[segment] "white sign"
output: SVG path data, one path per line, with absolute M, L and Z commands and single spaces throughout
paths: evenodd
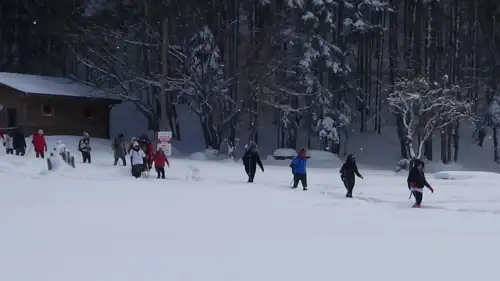
M 171 156 L 171 152 L 172 148 L 171 144 L 172 132 L 170 131 L 159 131 L 157 135 L 157 144 L 158 142 L 157 148 L 161 148 L 167 156 Z

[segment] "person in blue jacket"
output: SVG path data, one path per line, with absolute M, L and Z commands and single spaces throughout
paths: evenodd
M 297 188 L 300 181 L 301 183 L 304 191 L 307 191 L 307 162 L 308 156 L 307 158 L 305 149 L 301 149 L 298 154 L 298 155 L 293 158 L 291 162 L 290 167 L 292 168 L 293 178 L 293 184 L 292 188 Z

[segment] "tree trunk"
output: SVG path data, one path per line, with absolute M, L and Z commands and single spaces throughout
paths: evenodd
M 461 125 L 457 122 L 456 122 L 454 130 L 453 138 L 454 154 L 454 162 L 456 162 L 458 161 L 459 143 L 459 125 Z
M 497 126 L 495 126 L 492 128 L 493 132 L 494 150 L 494 162 L 496 163 L 500 163 L 500 159 L 498 149 L 498 139 Z
M 160 130 L 172 131 L 171 123 L 169 121 L 170 108 L 169 104 L 170 102 L 170 98 L 167 98 L 168 92 L 166 89 L 166 83 L 165 79 L 168 75 L 168 64 L 167 66 L 168 58 L 168 21 L 165 15 L 161 24 L 161 35 L 162 39 L 161 46 L 161 69 L 162 79 L 160 95 L 159 99 L 160 105 Z
M 401 115 L 396 115 L 397 129 L 398 136 L 400 143 L 400 147 L 401 157 L 405 159 L 408 159 L 409 155 L 408 154 L 408 150 L 407 148 L 408 146 L 406 138 L 406 135 L 404 131 L 404 126 L 403 121 Z

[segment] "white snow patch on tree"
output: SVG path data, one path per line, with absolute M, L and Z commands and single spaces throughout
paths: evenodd
M 390 107 L 394 113 L 401 115 L 406 133 L 406 137 L 411 158 L 421 159 L 425 142 L 436 129 L 440 129 L 463 119 L 472 119 L 471 107 L 472 103 L 460 99 L 463 90 L 457 85 L 446 86 L 448 83 L 446 75 L 441 83 L 428 81 L 430 79 L 423 77 L 419 77 L 412 79 L 400 78 L 393 87 L 389 89 L 389 96 L 387 99 Z M 413 141 L 418 134 L 420 137 L 420 143 L 416 154 L 413 145 Z

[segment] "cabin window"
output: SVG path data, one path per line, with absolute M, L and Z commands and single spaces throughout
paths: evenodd
M 52 116 L 53 114 L 53 107 L 49 105 L 42 105 L 42 114 L 45 116 Z
M 86 106 L 84 107 L 84 111 L 83 113 L 85 118 L 90 119 L 92 118 L 92 111 L 90 106 Z

